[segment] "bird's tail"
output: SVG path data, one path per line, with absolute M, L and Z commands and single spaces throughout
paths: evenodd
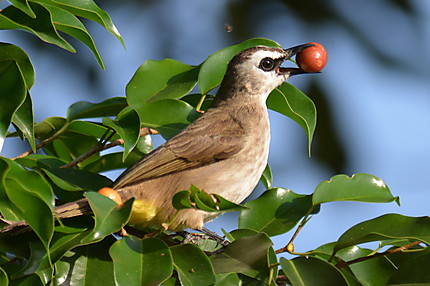
M 62 205 L 57 207 L 55 210 L 54 219 L 61 219 L 70 218 L 82 215 L 91 213 L 91 209 L 87 200 L 88 199 L 84 198 L 79 200 Z M 26 221 L 22 220 L 23 221 L 10 222 L 0 230 L 0 233 L 6 233 L 11 232 L 16 233 L 20 233 L 30 229 L 30 228 Z

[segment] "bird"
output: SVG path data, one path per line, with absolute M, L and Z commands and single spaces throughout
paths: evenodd
M 198 118 L 169 140 L 140 159 L 118 177 L 113 183 L 111 187 L 119 193 L 123 201 L 134 198 L 129 225 L 141 228 L 152 227 L 178 231 L 186 228 L 201 230 L 206 222 L 214 218 L 214 214 L 196 209 L 183 209 L 178 212 L 172 205 L 172 198 L 177 192 L 188 189 L 193 185 L 210 194 L 217 194 L 234 203 L 240 203 L 248 197 L 256 186 L 267 164 L 269 152 L 270 136 L 270 126 L 266 101 L 270 93 L 292 75 L 307 73 L 299 68 L 280 66 L 287 60 L 312 45 L 306 44 L 286 49 L 262 46 L 257 46 L 246 49 L 234 56 L 228 64 L 226 72 L 210 107 Z M 83 199 L 58 206 L 55 210 L 55 218 L 62 219 L 86 214 L 91 211 L 87 199 Z M 1 231 L 4 232 L 13 228 L 10 224 Z

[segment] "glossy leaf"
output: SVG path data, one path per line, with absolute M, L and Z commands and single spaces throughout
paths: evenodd
M 36 125 L 34 131 L 37 139 L 43 140 L 49 137 L 65 128 L 65 126 L 67 123 L 66 119 L 61 117 L 49 117 L 44 120 Z
M 273 91 L 269 96 L 266 103 L 267 107 L 292 119 L 302 127 L 306 133 L 308 138 L 308 153 L 311 154 L 311 145 L 317 121 L 317 113 L 316 108 L 312 100 L 299 90 L 292 85 L 286 82 L 285 82 Z
M 157 61 L 149 60 L 140 66 L 126 87 L 127 102 L 131 105 L 140 105 L 138 104 L 153 102 L 162 99 L 179 99 L 192 90 L 197 81 L 197 76 L 198 68 L 193 66 L 187 65 L 171 59 L 163 59 L 165 60 Z
M 178 210 L 190 208 L 197 209 L 209 212 L 223 212 L 236 211 L 247 208 L 243 206 L 229 201 L 225 199 L 221 196 L 216 194 L 209 194 L 204 191 L 197 188 L 196 186 L 192 185 L 189 190 L 184 190 L 176 193 L 172 200 L 172 206 Z
M 9 281 L 6 271 L 1 268 L 0 269 L 0 285 L 9 285 Z
M 103 187 L 109 186 L 112 182 L 111 180 L 104 176 L 98 174 L 80 170 L 76 169 L 67 168 L 53 168 L 45 171 L 49 178 L 59 187 L 65 190 L 72 191 L 93 190 L 95 191 Z
M 140 133 L 140 126 L 139 117 L 135 110 L 131 109 L 126 109 L 118 115 L 115 120 L 111 120 L 110 118 L 104 117 L 102 121 L 104 125 L 110 127 L 118 133 L 124 141 L 124 146 L 123 159 L 124 161 L 136 145 L 138 141 Z
M 265 191 L 260 197 L 244 204 L 250 209 L 242 210 L 239 217 L 239 228 L 248 228 L 256 231 L 263 232 L 270 236 L 278 235 L 286 232 L 292 229 L 312 207 L 312 199 L 311 195 L 303 195 L 297 194 L 287 189 L 276 188 Z
M 28 15 L 29 17 L 34 18 L 36 17 L 36 15 L 31 8 L 27 0 L 10 0 L 9 2 L 14 6 L 22 11 Z
M 1 159 L 9 165 L 9 168 L 6 172 L 3 179 L 5 192 L 8 198 L 13 203 L 13 210 L 20 219 L 26 220 L 33 230 L 38 236 L 47 249 L 53 234 L 54 221 L 52 213 L 53 203 L 53 194 L 50 185 L 46 182 L 44 178 L 37 173 L 23 169 L 13 161 Z
M 135 237 L 128 236 L 118 241 L 113 244 L 109 252 L 114 264 L 114 268 L 115 282 L 119 285 L 139 286 L 152 285 L 158 285 L 171 276 L 173 271 L 173 263 L 171 254 L 166 244 L 162 241 L 156 238 L 152 238 L 141 240 Z
M 270 189 L 272 186 L 272 182 L 273 178 L 271 169 L 269 165 L 267 165 L 260 179 L 261 183 L 262 182 L 266 189 Z
M 32 18 L 20 10 L 13 6 L 9 6 L 0 13 L 0 27 L 3 29 L 20 29 L 34 34 L 44 41 L 58 46 L 71 52 L 75 52 L 75 49 L 66 41 L 60 36 L 54 27 L 52 21 L 49 11 L 39 4 L 35 3 L 31 3 L 31 8 L 37 16 L 36 18 Z
M 107 127 L 100 123 L 85 121 L 80 121 L 76 120 L 76 121 L 71 122 L 68 124 L 67 131 L 71 132 L 76 133 L 90 137 L 98 138 L 102 138 L 105 136 L 108 129 Z M 111 141 L 119 139 L 119 135 L 115 135 L 110 139 Z
M 21 158 L 17 158 L 15 161 L 21 165 L 28 168 L 36 170 L 45 169 L 58 168 L 68 162 L 61 160 L 56 157 L 47 155 L 37 154 L 32 154 Z
M 79 133 L 73 132 L 63 132 L 60 136 L 56 137 L 56 139 L 49 144 L 45 145 L 42 149 L 49 155 L 56 156 L 60 158 L 69 162 L 86 153 L 93 148 L 98 144 L 98 139 L 92 136 L 84 135 Z M 85 159 L 85 163 L 87 164 L 92 161 L 97 159 L 100 153 L 95 153 L 90 157 Z M 80 162 L 77 166 L 80 167 L 84 163 Z
M 222 253 L 209 256 L 216 273 L 228 273 L 237 272 L 242 273 L 250 277 L 259 277 L 260 281 L 268 277 L 269 273 L 268 260 L 268 250 L 272 245 L 271 241 L 264 233 L 259 233 L 252 236 L 239 238 L 228 245 Z
M 29 241 L 29 245 L 31 250 L 31 254 L 28 261 L 25 266 L 17 272 L 15 272 L 11 278 L 15 278 L 23 276 L 29 276 L 27 275 L 37 274 L 44 284 L 48 283 L 52 276 L 52 270 L 48 262 L 48 259 L 44 259 L 49 256 L 41 241 Z
M 78 18 L 71 13 L 59 8 L 50 5 L 42 4 L 44 8 L 45 8 L 51 13 L 52 19 L 55 29 L 65 33 L 77 39 L 86 45 L 92 52 L 101 67 L 104 69 L 104 64 L 100 55 L 97 49 L 93 39 L 85 27 Z
M 216 281 L 215 286 L 226 286 L 237 285 L 241 285 L 240 282 L 241 284 L 240 278 L 239 278 L 237 273 L 218 273 L 220 274 L 216 274 Z
M 86 199 L 87 198 L 95 217 L 95 225 L 92 233 L 88 237 L 83 240 L 83 242 L 89 242 L 94 240 L 98 240 L 108 235 L 118 231 L 126 224 L 130 216 L 132 206 L 134 199 L 129 200 L 120 206 L 112 200 L 107 197 L 96 192 L 89 192 L 85 194 Z
M 19 107 L 24 101 L 27 93 L 25 83 L 16 61 L 8 60 L 0 61 L 0 133 L 0 151 L 1 151 L 4 139 L 6 135 L 13 116 L 16 111 Z M 1 12 L 0 17 L 1 19 Z
M 36 151 L 36 144 L 34 130 L 33 106 L 30 94 L 28 92 L 24 101 L 18 109 L 13 115 L 12 119 L 12 123 L 14 123 L 15 127 L 21 131 L 25 138 L 27 138 L 31 147 L 33 151 Z
M 400 266 L 393 274 L 386 285 L 430 285 L 430 272 L 428 271 L 428 267 L 430 264 L 430 251 L 426 250 L 411 257 Z
M 382 216 L 360 223 L 352 227 L 344 233 L 342 235 L 338 240 L 334 248 L 335 253 L 336 252 L 346 247 L 362 243 L 387 239 L 402 238 L 419 240 L 429 244 L 430 242 L 430 217 L 410 217 L 397 214 L 387 214 Z
M 0 160 L 0 179 L 1 177 L 0 186 L 0 210 L 1 214 L 5 219 L 13 221 L 17 221 L 21 220 L 21 219 L 19 215 L 15 213 L 15 207 L 14 205 L 7 196 L 7 194 L 5 186 L 5 177 L 7 173 L 7 172 L 10 168 L 7 160 Z
M 360 282 L 363 285 L 386 285 L 389 278 L 396 269 L 396 267 L 389 259 L 389 257 L 384 256 L 380 256 L 357 263 L 352 263 L 349 267 L 354 275 Z M 344 261 L 350 261 L 358 258 L 367 256 L 374 253 L 374 251 L 369 249 L 365 249 L 357 246 L 352 246 L 343 249 L 338 252 L 337 255 L 339 257 Z
M 210 55 L 201 65 L 198 76 L 198 85 L 200 90 L 202 94 L 205 94 L 219 85 L 220 85 L 225 73 L 227 69 L 227 65 L 234 56 L 243 50 L 256 46 L 276 47 L 280 48 L 279 44 L 273 41 L 265 39 L 259 38 L 253 38 L 245 41 L 239 44 L 225 48 Z
M 123 109 L 127 106 L 126 97 L 113 97 L 99 103 L 92 103 L 85 101 L 80 101 L 73 104 L 68 108 L 67 113 L 67 120 L 70 121 L 78 119 L 86 118 L 90 118 L 111 116 L 115 116 Z
M 197 118 L 200 114 L 194 110 L 192 106 L 180 100 L 168 99 L 164 99 L 148 103 L 133 106 L 138 114 L 142 125 L 148 127 L 156 129 L 165 139 L 169 139 L 178 133 Z
M 301 256 L 290 260 L 281 257 L 280 262 L 283 271 L 290 281 L 293 286 L 310 286 L 317 285 L 321 286 L 328 285 L 326 286 L 339 285 L 348 285 L 347 281 L 339 269 L 327 262 L 318 258 Z
M 90 172 L 97 173 L 113 170 L 122 169 L 129 167 L 144 155 L 133 152 L 128 156 L 123 163 L 123 152 L 117 152 L 115 153 L 111 153 L 101 156 L 96 160 L 88 164 L 83 165 L 82 170 Z
M 351 177 L 344 175 L 337 175 L 333 177 L 328 181 L 321 182 L 316 188 L 313 195 L 313 205 L 334 201 L 353 201 L 364 202 L 383 203 L 395 201 L 399 204 L 399 197 L 393 197 L 385 182 L 375 176 L 367 174 L 361 173 L 360 174 L 356 174 Z
M 73 1 L 72 3 L 68 0 L 34 0 L 32 1 L 47 4 L 63 9 L 79 17 L 85 18 L 95 22 L 102 26 L 119 40 L 124 47 L 123 40 L 119 32 L 113 23 L 108 13 L 101 9 L 95 2 L 91 0 L 81 1 Z
M 0 43 L 0 62 L 5 61 L 15 61 L 21 73 L 24 80 L 26 86 L 28 90 L 33 86 L 35 77 L 35 72 L 29 57 L 25 52 L 25 51 L 18 47 L 14 45 L 7 43 Z
M 181 285 L 187 286 L 200 285 L 213 285 L 215 281 L 215 276 L 214 271 L 209 259 L 205 253 L 198 247 L 194 245 L 190 244 L 185 244 L 176 246 L 169 248 L 172 254 L 173 260 L 173 264 L 178 274 Z
M 58 285 L 62 285 L 61 281 L 66 281 L 72 285 L 90 285 L 95 283 L 99 285 L 114 285 L 113 266 L 107 250 L 115 240 L 113 237 L 111 238 L 106 238 L 101 242 L 82 247 L 77 248 L 66 255 L 59 261 L 56 264 L 56 277 Z

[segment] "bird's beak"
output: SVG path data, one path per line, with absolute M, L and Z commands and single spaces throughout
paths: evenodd
M 285 55 L 284 61 L 289 59 L 305 49 L 309 47 L 311 47 L 315 45 L 313 44 L 304 44 L 302 45 L 294 46 L 294 47 L 286 49 L 284 49 Z M 307 73 L 299 68 L 287 67 L 279 67 L 279 73 L 290 76 L 300 74 Z

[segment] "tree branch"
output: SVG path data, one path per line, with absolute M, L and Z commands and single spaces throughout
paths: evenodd
M 356 263 L 362 262 L 371 259 L 376 258 L 381 256 L 385 256 L 391 254 L 401 252 L 406 250 L 421 243 L 421 241 L 415 241 L 411 243 L 404 246 L 393 249 L 390 249 L 384 252 L 379 253 L 379 252 L 369 256 L 360 257 L 346 262 L 347 261 L 340 260 L 336 265 L 337 268 L 342 268 L 350 265 Z
M 68 168 L 76 166 L 76 165 L 92 156 L 93 155 L 99 152 L 116 146 L 124 144 L 124 140 L 123 139 L 119 139 L 117 140 L 112 142 L 108 144 L 105 144 L 101 142 L 95 146 L 85 153 L 79 156 L 70 162 L 60 167 L 61 168 Z M 159 133 L 155 130 L 150 128 L 143 127 L 140 132 L 139 137 L 152 134 L 157 134 Z

